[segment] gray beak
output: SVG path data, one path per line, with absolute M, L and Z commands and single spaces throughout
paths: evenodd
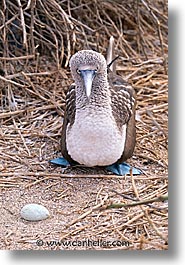
M 89 99 L 90 95 L 91 95 L 92 85 L 93 80 L 95 75 L 95 70 L 82 70 L 81 69 L 80 74 L 83 79 L 86 93 L 87 98 Z

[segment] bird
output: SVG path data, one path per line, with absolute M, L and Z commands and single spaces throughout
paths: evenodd
M 135 111 L 136 105 L 136 96 L 133 87 L 124 80 L 120 75 L 116 74 L 116 58 L 113 58 L 114 54 L 114 36 L 110 37 L 106 58 L 100 53 L 89 49 L 85 50 L 81 50 L 72 55 L 69 64 L 72 77 L 74 81 L 70 86 L 66 95 L 66 102 L 62 129 L 61 150 L 63 157 L 72 165 L 81 165 L 86 167 L 107 166 L 112 165 L 116 163 L 118 166 L 129 158 L 132 157 L 136 143 Z

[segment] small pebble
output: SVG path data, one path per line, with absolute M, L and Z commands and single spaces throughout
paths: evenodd
M 43 206 L 39 204 L 34 204 L 28 204 L 24 206 L 21 210 L 20 214 L 23 219 L 30 221 L 38 221 L 43 220 L 49 217 L 49 211 Z

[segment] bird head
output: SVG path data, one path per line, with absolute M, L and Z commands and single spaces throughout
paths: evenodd
M 85 88 L 85 93 L 88 99 L 90 98 L 92 90 L 94 80 L 101 77 L 107 78 L 107 66 L 106 61 L 103 55 L 99 53 L 92 50 L 81 50 L 72 56 L 70 60 L 70 65 L 71 73 L 76 85 L 83 86 L 84 90 Z

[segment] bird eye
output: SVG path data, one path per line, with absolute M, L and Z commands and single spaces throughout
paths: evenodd
M 78 69 L 75 71 L 79 74 L 81 74 L 81 71 Z

